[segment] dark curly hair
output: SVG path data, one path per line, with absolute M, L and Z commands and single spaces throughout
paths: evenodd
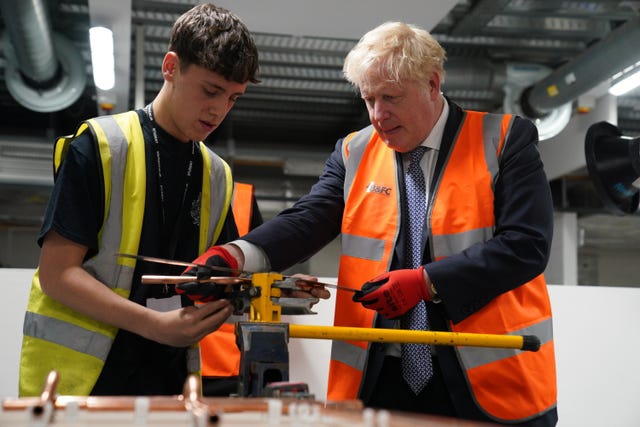
M 221 75 L 228 80 L 243 83 L 247 82 L 258 83 L 258 52 L 250 32 L 239 18 L 229 11 L 225 9 L 209 3 L 205 3 L 194 7 L 179 17 L 173 26 L 170 34 L 169 49 L 177 54 L 181 62 L 181 69 L 193 64 L 206 68 Z

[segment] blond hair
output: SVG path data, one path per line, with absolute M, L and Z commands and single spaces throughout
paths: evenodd
M 367 82 L 372 73 L 376 78 L 380 78 L 395 82 L 400 82 L 404 80 L 411 80 L 421 83 L 427 84 L 434 71 L 440 76 L 440 83 L 444 82 L 445 73 L 443 68 L 446 57 L 446 52 L 430 33 L 416 26 L 400 22 L 387 22 L 366 33 L 348 54 L 344 62 L 343 73 L 347 80 L 359 88 Z

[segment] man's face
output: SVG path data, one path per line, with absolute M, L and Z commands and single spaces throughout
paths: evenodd
M 245 93 L 248 83 L 239 83 L 227 80 L 218 74 L 196 65 L 191 65 L 181 70 L 177 63 L 170 81 L 171 85 L 169 94 L 170 98 L 170 118 L 169 129 L 164 129 L 183 142 L 204 140 L 211 132 L 219 126 L 240 96 Z
M 419 145 L 429 134 L 441 114 L 443 103 L 440 93 L 438 77 L 434 72 L 432 78 L 427 84 L 410 81 L 398 83 L 375 77 L 369 78 L 368 83 L 360 88 L 361 95 L 367 107 L 370 121 L 384 142 L 391 148 L 399 152 L 409 152 Z

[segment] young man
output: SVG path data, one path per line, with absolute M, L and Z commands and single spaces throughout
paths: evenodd
M 181 393 L 188 374 L 199 371 L 198 341 L 219 327 L 232 312 L 229 302 L 222 300 L 205 303 L 196 308 L 191 300 L 168 286 L 140 284 L 142 274 L 180 274 L 184 269 L 115 256 L 117 252 L 191 261 L 211 245 L 238 237 L 230 207 L 233 184 L 229 166 L 201 142 L 220 124 L 250 83 L 258 83 L 258 53 L 248 29 L 233 13 L 210 4 L 200 4 L 179 17 L 172 28 L 168 50 L 162 62 L 163 86 L 154 100 L 143 109 L 112 116 L 98 117 L 82 123 L 73 137 L 59 140 L 54 155 L 56 178 L 39 239 L 41 254 L 26 313 L 20 371 L 20 396 L 38 395 L 49 370 L 59 371 L 59 395 L 171 395 Z
M 215 250 L 229 252 L 240 268 L 254 271 L 266 269 L 282 270 L 310 256 L 341 234 L 342 248 L 338 280 L 342 286 L 362 289 L 354 295 L 338 290 L 334 324 L 341 326 L 389 327 L 494 334 L 537 335 L 542 343 L 538 352 L 488 348 L 334 342 L 329 377 L 328 400 L 361 398 L 368 406 L 443 415 L 515 425 L 552 426 L 557 422 L 555 365 L 551 310 L 543 273 L 549 257 L 553 223 L 553 210 L 549 186 L 537 148 L 538 136 L 534 124 L 520 117 L 463 110 L 440 92 L 444 77 L 445 51 L 428 32 L 414 26 L 395 22 L 382 24 L 365 35 L 348 55 L 343 68 L 346 78 L 358 88 L 368 110 L 371 125 L 339 140 L 315 186 L 299 202 L 237 241 Z

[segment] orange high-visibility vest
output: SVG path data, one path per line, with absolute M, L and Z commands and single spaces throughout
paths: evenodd
M 253 205 L 254 187 L 250 184 L 235 182 L 232 205 L 232 209 L 239 235 L 242 236 L 248 233 L 250 229 L 251 221 L 253 214 Z
M 202 377 L 222 377 L 239 375 L 240 353 L 236 343 L 234 323 L 225 323 L 216 331 L 206 336 L 200 341 Z M 250 230 L 251 220 L 253 213 L 253 203 L 254 187 L 250 184 L 236 182 L 234 186 L 232 208 L 239 235 L 242 236 Z
M 512 349 L 456 348 L 472 394 L 480 409 L 489 417 L 497 421 L 516 422 L 540 415 L 556 405 L 555 359 L 553 345 L 551 308 L 544 278 L 540 276 L 496 298 L 486 306 L 458 324 L 448 323 L 451 331 L 496 334 L 537 335 L 543 344 L 538 352 L 524 352 Z M 457 253 L 474 244 L 484 242 L 492 238 L 495 224 L 493 184 L 499 169 L 499 161 L 513 116 L 470 112 L 466 114 L 444 170 L 436 183 L 436 192 L 429 216 L 431 254 L 435 260 Z M 369 127 L 350 139 L 343 150 L 346 169 L 345 189 L 346 199 L 343 233 L 347 233 L 346 246 L 344 237 L 338 282 L 349 287 L 358 287 L 365 281 L 387 270 L 396 241 L 400 211 L 394 155 Z M 368 354 L 366 344 L 341 342 L 332 347 L 329 381 L 328 400 L 356 399 L 361 386 Z M 351 297 L 338 291 L 334 324 L 371 327 L 373 323 L 373 312 L 351 301 Z M 370 221 L 372 209 L 387 217 Z
M 341 255 L 337 282 L 346 287 L 359 288 L 363 282 L 389 270 L 392 255 L 399 230 L 399 202 L 395 152 L 384 144 L 371 127 L 348 135 L 343 142 L 342 151 L 346 172 L 344 187 L 345 207 L 341 232 Z M 351 341 L 332 341 L 327 400 L 353 400 L 358 395 L 370 343 Z M 349 292 L 338 290 L 336 294 L 336 305 L 333 325 L 373 327 L 375 311 L 362 308 L 361 304 L 353 303 Z

